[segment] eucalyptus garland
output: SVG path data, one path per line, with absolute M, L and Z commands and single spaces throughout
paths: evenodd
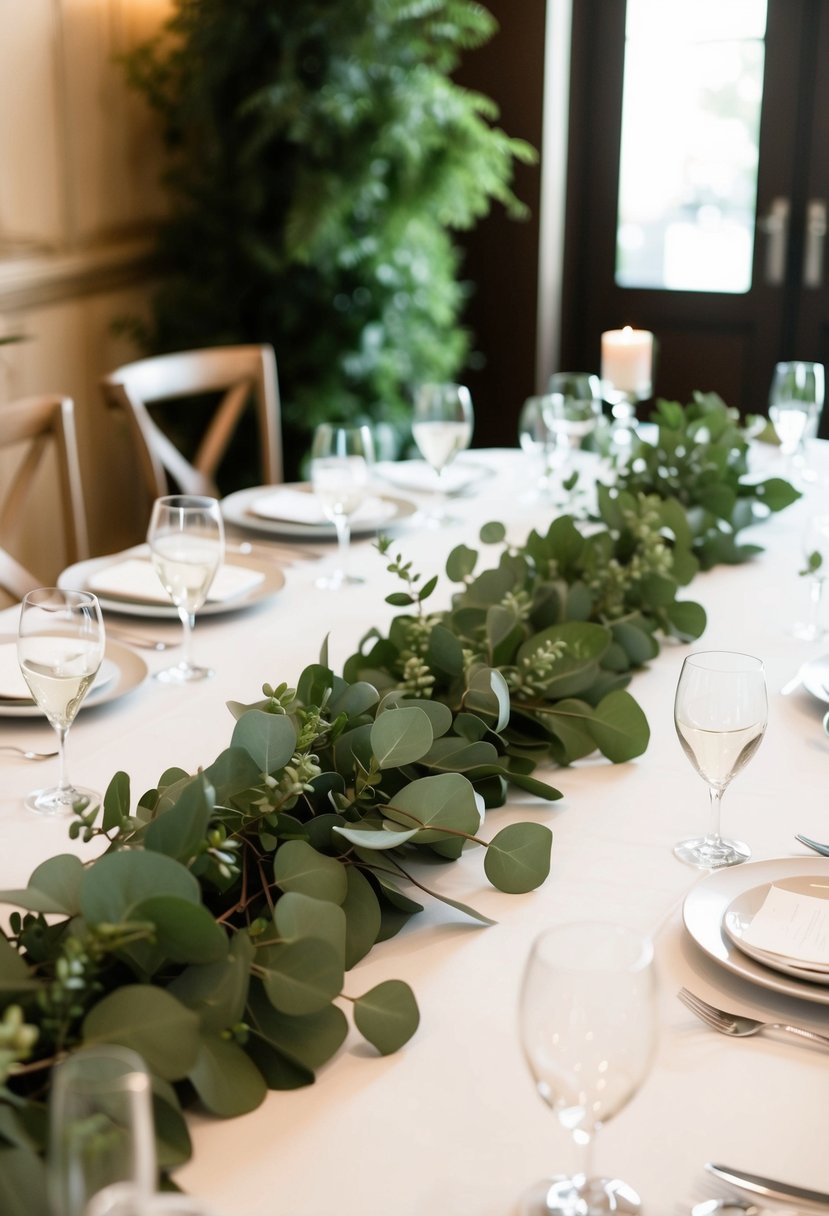
M 798 496 L 786 482 L 744 483 L 745 443 L 720 399 L 698 396 L 688 409 L 660 402 L 658 444 L 639 452 L 614 487 L 599 486 L 594 521 L 561 516 L 515 545 L 498 522 L 481 529 L 482 544 L 499 546 L 497 561 L 479 570 L 480 553 L 462 544 L 449 555 L 445 575 L 456 587 L 448 610 L 427 611 L 438 576 L 425 579 L 384 539 L 377 545 L 402 587 L 385 598 L 402 610 L 385 634 L 372 628 L 338 677 L 329 666 L 326 647 L 293 687 L 264 685 L 261 701 L 229 704 L 234 723 L 227 749 L 195 776 L 173 767 L 134 802 L 127 773 L 115 774 L 98 809 L 77 811 L 69 835 L 100 848 L 94 861 L 63 853 L 38 866 L 23 889 L 0 892 L 0 900 L 17 908 L 0 940 L 0 1210 L 48 1216 L 42 1165 L 51 1067 L 79 1045 L 114 1041 L 139 1051 L 152 1071 L 160 1167 L 167 1172 L 188 1158 L 191 1150 L 183 1109 L 194 1100 L 214 1116 L 231 1117 L 257 1107 L 268 1090 L 305 1086 L 342 1045 L 350 1023 L 381 1053 L 394 1052 L 414 1034 L 420 1017 L 407 984 L 393 979 L 356 994 L 346 973 L 379 942 L 392 936 L 433 897 L 485 925 L 489 918 L 425 882 L 423 861 L 446 866 L 468 849 L 480 848 L 485 876 L 502 893 L 532 892 L 549 874 L 552 834 L 543 823 L 513 823 L 489 835 L 484 812 L 505 802 L 510 784 L 553 802 L 561 793 L 532 775 L 539 764 L 566 765 L 597 751 L 615 763 L 641 756 L 649 741 L 648 721 L 626 688 L 635 670 L 655 658 L 664 641 L 689 642 L 706 626 L 702 606 L 678 596 L 703 564 L 746 558 L 757 548 L 736 544 L 738 528 Z

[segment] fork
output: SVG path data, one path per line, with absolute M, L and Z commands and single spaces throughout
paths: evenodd
M 779 1029 L 810 1041 L 829 1046 L 829 1037 L 810 1030 L 783 1022 L 764 1022 L 756 1019 L 719 1010 L 685 988 L 681 988 L 677 994 L 680 1001 L 705 1023 L 721 1033 L 735 1037 L 751 1036 L 767 1029 Z
M 138 634 L 111 623 L 107 621 L 106 628 L 108 633 L 131 645 L 160 652 L 164 651 L 171 647 L 173 643 L 168 642 Z
M 829 856 L 829 846 L 825 844 L 815 841 L 803 835 L 796 834 L 796 839 L 819 854 L 825 856 Z
M 46 752 L 38 752 L 21 748 L 13 745 L 0 745 L 0 752 L 12 753 L 28 760 L 44 760 L 53 758 L 58 755 L 58 751 Z

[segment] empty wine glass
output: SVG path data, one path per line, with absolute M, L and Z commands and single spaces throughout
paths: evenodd
M 767 691 L 763 664 L 761 659 L 735 652 L 711 651 L 694 653 L 685 657 L 676 692 L 674 714 L 675 726 L 682 748 L 693 766 L 709 787 L 711 814 L 710 830 L 703 836 L 684 840 L 673 851 L 681 861 L 703 868 L 717 868 L 737 864 L 748 859 L 752 853 L 745 843 L 720 836 L 720 806 L 723 793 L 733 778 L 746 766 L 757 750 L 767 728 Z
M 470 392 L 466 386 L 453 383 L 427 383 L 419 386 L 415 392 L 412 422 L 412 434 L 420 453 L 435 472 L 438 489 L 446 499 L 445 473 L 459 452 L 468 447 L 472 437 L 474 417 Z M 427 515 L 427 522 L 432 526 L 441 526 L 453 522 L 442 507 Z
M 99 801 L 99 795 L 90 789 L 74 787 L 68 779 L 66 761 L 66 741 L 70 727 L 99 670 L 105 650 L 105 630 L 98 600 L 94 594 L 43 587 L 28 593 L 22 600 L 18 630 L 17 653 L 21 671 L 35 701 L 57 733 L 59 752 L 59 777 L 57 787 L 35 790 L 24 800 L 27 808 L 41 813 L 52 814 L 70 812 L 75 805 L 86 808 Z
M 536 471 L 536 490 L 545 496 L 551 494 L 554 486 L 554 475 L 556 466 L 557 446 L 556 436 L 548 421 L 544 406 L 544 396 L 532 396 L 526 399 L 519 415 L 518 436 L 520 447 L 533 461 Z
M 822 639 L 825 633 L 821 620 L 821 611 L 824 587 L 829 573 L 829 514 L 821 513 L 810 517 L 803 535 L 803 551 L 806 564 L 802 574 L 810 579 L 810 613 L 808 621 L 796 623 L 793 630 L 794 636 L 807 641 L 816 641 Z
M 780 440 L 781 448 L 788 469 L 798 467 L 807 480 L 814 476 L 807 467 L 806 452 L 806 439 L 815 432 L 824 401 L 825 379 L 823 364 L 803 361 L 777 362 L 772 380 L 769 398 L 769 416 Z
M 595 430 L 602 413 L 602 392 L 600 378 L 594 374 L 574 372 L 557 372 L 550 377 L 547 393 L 544 398 L 545 406 L 551 426 L 560 444 L 568 455 L 573 450 L 580 448 L 585 439 Z
M 193 660 L 192 639 L 196 613 L 203 606 L 211 585 L 224 557 L 224 530 L 219 504 L 215 498 L 192 495 L 172 495 L 157 499 L 154 504 L 147 536 L 153 565 L 163 586 L 176 608 L 184 629 L 183 657 L 179 662 L 155 673 L 155 678 L 163 682 L 179 683 L 201 680 L 215 675 L 210 668 L 196 665 Z
M 611 1212 L 637 1212 L 640 1206 L 639 1195 L 621 1179 L 592 1176 L 590 1154 L 596 1131 L 627 1104 L 648 1073 L 656 1043 L 656 1007 L 651 940 L 621 925 L 597 922 L 576 922 L 549 928 L 536 939 L 525 968 L 519 1003 L 520 1041 L 538 1092 L 572 1136 L 582 1155 L 582 1168 L 574 1174 L 553 1176 L 538 1183 L 525 1195 L 520 1210 L 524 1216 L 598 1216 Z
M 119 1203 L 135 1199 L 138 1212 L 156 1187 L 156 1167 L 151 1078 L 140 1056 L 128 1049 L 113 1045 L 95 1045 L 76 1050 L 55 1067 L 49 1104 L 50 1126 L 48 1158 L 48 1188 L 54 1216 L 85 1216 L 91 1210 L 118 1210 Z
M 321 423 L 316 429 L 312 440 L 310 470 L 312 488 L 326 516 L 335 526 L 338 542 L 338 568 L 331 574 L 320 577 L 317 581 L 318 586 L 336 591 L 344 585 L 362 583 L 364 579 L 349 572 L 351 517 L 365 499 L 370 477 L 370 468 L 374 461 L 374 446 L 372 432 L 369 426 L 347 427 Z

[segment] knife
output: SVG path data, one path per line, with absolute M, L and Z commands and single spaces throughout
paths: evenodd
M 774 1200 L 795 1201 L 800 1205 L 809 1205 L 824 1208 L 829 1207 L 829 1194 L 754 1174 L 737 1170 L 727 1166 L 707 1162 L 704 1168 L 719 1179 L 750 1193 Z

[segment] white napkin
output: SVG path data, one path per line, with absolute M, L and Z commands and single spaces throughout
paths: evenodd
M 170 600 L 160 581 L 151 561 L 140 558 L 126 558 L 100 569 L 87 579 L 88 588 L 96 593 L 133 601 L 169 605 Z M 221 565 L 208 592 L 208 601 L 221 602 L 238 597 L 250 591 L 264 580 L 264 573 L 247 567 L 232 565 Z
M 378 476 L 397 486 L 415 492 L 434 492 L 440 489 L 447 493 L 460 491 L 485 475 L 486 471 L 481 465 L 466 465 L 461 461 L 452 464 L 444 470 L 439 486 L 437 472 L 424 460 L 380 461 L 373 468 L 373 472 Z
M 333 526 L 325 514 L 319 501 L 313 493 L 287 487 L 281 487 L 275 491 L 253 500 L 249 509 L 259 517 L 314 526 L 328 525 Z M 379 523 L 395 514 L 396 508 L 394 502 L 370 496 L 365 498 L 358 508 L 350 517 L 352 524 Z
M 762 904 L 743 933 L 744 941 L 758 949 L 822 970 L 829 968 L 829 899 L 788 890 L 772 884 Z M 827 894 L 829 894 L 829 880 L 827 880 Z
M 0 643 L 0 699 L 32 702 L 31 693 L 20 670 L 17 655 L 17 642 Z M 97 689 L 110 682 L 118 672 L 117 665 L 105 658 L 89 692 Z

